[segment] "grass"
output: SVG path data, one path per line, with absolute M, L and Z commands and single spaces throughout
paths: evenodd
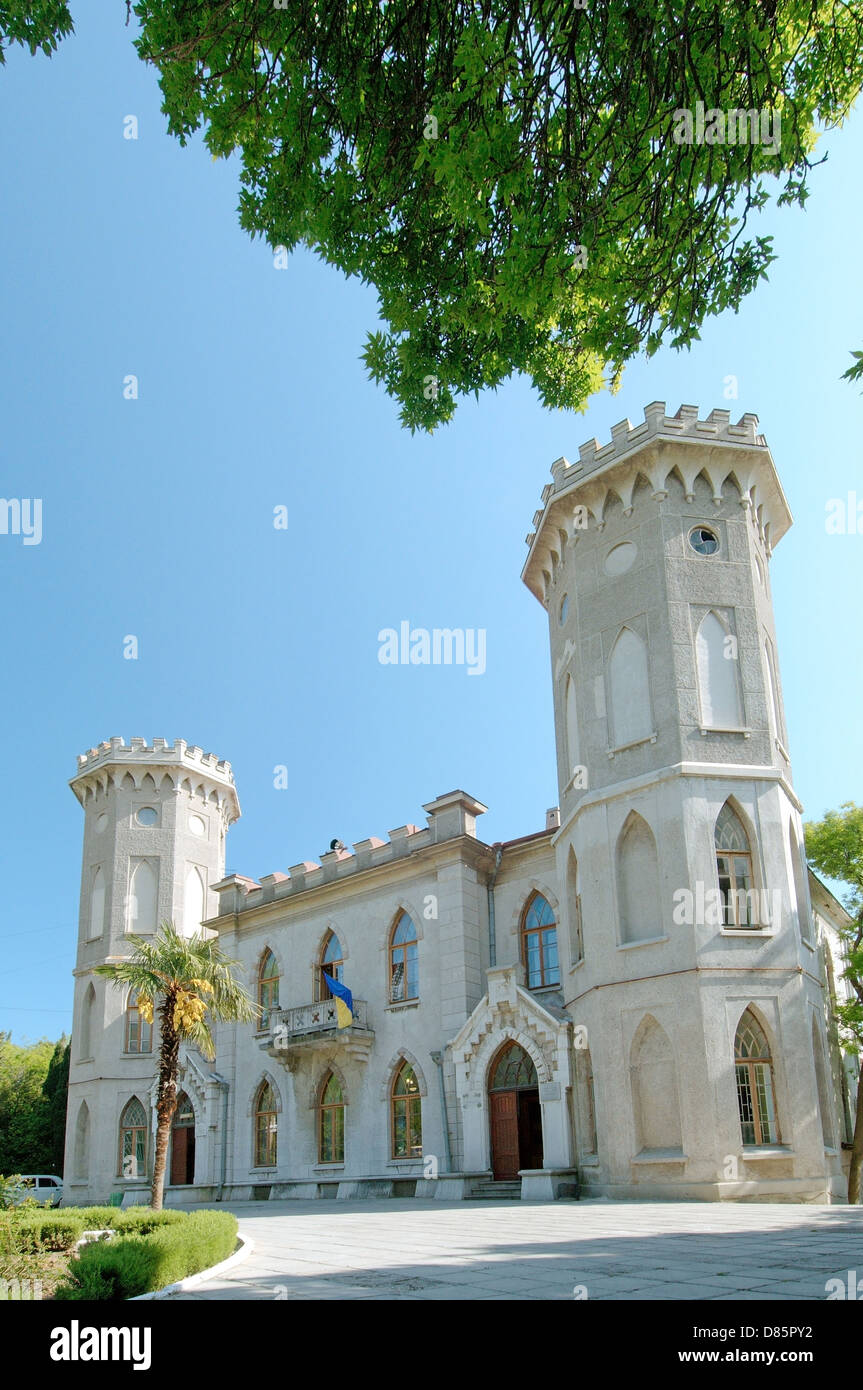
M 158 1289 L 219 1262 L 235 1250 L 237 1237 L 237 1219 L 225 1211 L 184 1212 L 172 1209 L 155 1212 L 150 1208 L 81 1207 L 53 1210 L 29 1202 L 0 1212 L 0 1299 L 123 1299 Z M 76 1254 L 75 1247 L 83 1232 L 108 1228 L 118 1233 L 109 1240 L 89 1243 Z

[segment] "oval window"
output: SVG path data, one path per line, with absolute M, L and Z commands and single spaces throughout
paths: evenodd
M 633 542 L 625 541 L 612 548 L 605 557 L 604 566 L 605 572 L 610 576 L 618 576 L 628 571 L 634 563 L 637 555 L 637 547 Z
M 106 813 L 101 813 L 98 817 L 96 823 L 96 833 L 102 833 L 108 825 L 108 817 Z
M 142 807 L 137 811 L 136 820 L 140 825 L 148 827 L 155 825 L 158 819 L 158 814 L 155 808 L 151 807 Z
M 194 834 L 198 836 L 204 836 L 206 833 L 206 823 L 200 815 L 196 814 L 190 814 L 188 822 L 189 830 Z
M 566 623 L 569 611 L 569 598 L 567 594 L 565 594 L 561 601 L 559 609 L 559 623 L 562 625 Z

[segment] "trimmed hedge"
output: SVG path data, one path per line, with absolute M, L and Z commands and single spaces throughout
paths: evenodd
M 84 1214 L 76 1210 L 67 1212 L 53 1211 L 24 1212 L 19 1216 L 14 1215 L 2 1224 L 8 1225 L 12 1238 L 21 1251 L 35 1251 L 42 1247 L 55 1251 L 69 1250 L 88 1227 Z
M 82 1248 L 79 1256 L 71 1261 L 67 1281 L 55 1290 L 55 1298 L 62 1300 L 123 1300 L 156 1290 L 220 1262 L 233 1253 L 237 1240 L 237 1220 L 231 1213 L 207 1210 L 188 1214 L 174 1211 L 158 1213 L 142 1209 L 130 1225 L 137 1233 L 121 1234 L 109 1241 L 92 1243 Z M 117 1215 L 132 1216 L 135 1208 Z M 119 1230 L 128 1229 L 123 1222 L 117 1222 Z
M 148 1234 L 159 1227 L 178 1223 L 185 1219 L 185 1213 L 174 1209 L 155 1212 L 150 1207 L 134 1207 L 127 1209 L 91 1207 L 48 1210 L 13 1210 L 0 1214 L 0 1227 L 8 1228 L 13 1243 L 19 1250 L 31 1252 L 43 1247 L 49 1250 L 60 1251 L 70 1249 L 84 1232 L 109 1228 L 127 1233 Z

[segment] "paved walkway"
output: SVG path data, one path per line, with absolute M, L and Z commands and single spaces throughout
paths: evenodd
M 826 1300 L 826 1280 L 839 1277 L 846 1286 L 849 1270 L 863 1275 L 863 1208 L 758 1204 L 578 1202 L 445 1202 L 392 1200 L 242 1203 L 229 1205 L 256 1246 L 252 1256 L 228 1274 L 175 1297 L 190 1300 L 232 1299 L 469 1300 L 485 1299 L 696 1300 Z

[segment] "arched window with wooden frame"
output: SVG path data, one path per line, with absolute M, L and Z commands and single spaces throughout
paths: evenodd
M 318 1160 L 320 1164 L 340 1164 L 344 1162 L 345 1143 L 344 1100 L 342 1087 L 337 1075 L 330 1070 L 324 1079 L 321 1088 L 318 1110 Z
M 147 1112 L 138 1097 L 133 1097 L 127 1103 L 121 1115 L 118 1169 L 120 1176 L 130 1179 L 139 1179 L 146 1176 L 147 1166 L 147 1145 L 148 1125 Z
M 256 1094 L 254 1110 L 254 1167 L 275 1167 L 277 1162 L 277 1141 L 278 1119 L 276 1098 L 271 1082 L 264 1080 L 260 1085 Z
M 758 929 L 757 913 L 753 913 L 754 893 L 751 850 L 749 838 L 740 818 L 729 802 L 725 802 L 715 822 L 714 838 L 719 886 L 722 904 L 723 925 L 728 928 L 746 930 Z
M 344 952 L 339 939 L 335 932 L 330 931 L 324 941 L 321 952 L 319 966 L 316 978 L 316 996 L 319 1003 L 332 997 L 330 989 L 324 976 L 328 975 L 337 982 L 343 982 L 344 964 Z
M 529 899 L 522 916 L 521 927 L 522 960 L 525 966 L 528 989 L 536 989 L 560 984 L 560 977 L 556 920 L 552 909 L 546 898 L 537 891 Z
M 418 939 L 416 927 L 408 913 L 401 911 L 392 929 L 390 940 L 390 1003 L 398 1003 L 419 998 L 418 979 Z
M 268 947 L 261 957 L 258 974 L 258 1002 L 261 1012 L 257 1025 L 258 1031 L 266 1031 L 269 1027 L 270 1011 L 279 1007 L 279 990 L 280 974 L 278 964 L 272 951 Z
M 418 1083 L 413 1068 L 405 1058 L 396 1072 L 391 1091 L 391 1151 L 393 1159 L 422 1158 L 422 1134 L 421 1097 Z
M 752 1010 L 746 1008 L 737 1027 L 734 1052 L 738 1102 L 743 1146 L 753 1146 L 780 1143 L 776 1111 L 772 1059 L 768 1040 L 762 1027 Z
M 124 1049 L 127 1054 L 148 1054 L 152 1052 L 152 1023 L 143 1015 L 138 1000 L 138 992 L 134 989 L 130 989 L 127 1000 L 125 1016 L 125 1040 Z

